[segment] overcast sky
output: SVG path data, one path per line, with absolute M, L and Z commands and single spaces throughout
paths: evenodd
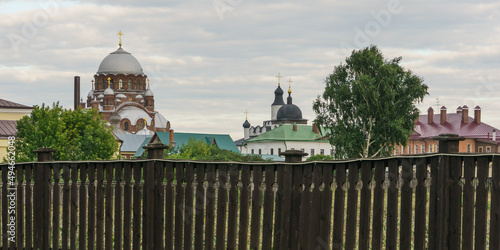
M 302 110 L 304 118 L 313 121 L 312 101 L 324 91 L 324 79 L 355 49 L 360 49 L 373 44 L 377 45 L 386 58 L 403 57 L 402 64 L 424 79 L 430 93 L 418 107 L 426 113 L 429 106 L 445 105 L 451 113 L 459 106 L 466 104 L 472 109 L 477 105 L 481 106 L 483 114 L 482 121 L 500 128 L 499 104 L 500 92 L 500 1 L 427 0 L 411 1 L 406 0 L 312 1 L 286 0 L 269 1 L 257 0 L 234 0 L 134 1 L 130 0 L 110 1 L 72 1 L 68 0 L 12 1 L 1 0 L 0 5 L 0 98 L 28 105 L 50 104 L 57 101 L 71 109 L 73 105 L 73 76 L 81 76 L 81 93 L 84 98 L 91 88 L 91 81 L 102 59 L 118 48 L 118 30 L 123 32 L 123 48 L 138 59 L 151 81 L 156 107 L 171 123 L 174 130 L 180 132 L 229 133 L 235 141 L 243 136 L 244 111 L 248 109 L 248 121 L 255 126 L 270 118 L 270 105 L 273 101 L 278 71 L 283 75 L 282 86 L 286 92 L 288 78 L 292 81 L 293 100 Z

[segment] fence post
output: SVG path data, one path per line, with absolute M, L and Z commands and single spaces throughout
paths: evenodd
M 51 223 L 50 218 L 50 186 L 51 172 L 49 167 L 45 164 L 37 163 L 35 168 L 34 189 L 34 208 L 35 214 L 34 219 L 35 237 L 34 244 L 35 248 L 46 249 L 50 249 L 50 227 Z M 37 162 L 43 162 L 52 161 L 52 153 L 56 151 L 51 148 L 39 148 L 32 152 L 37 153 L 38 158 Z
M 460 197 L 455 197 L 460 194 L 454 193 L 450 186 L 454 183 L 451 174 L 459 169 L 450 170 L 450 156 L 444 155 L 440 157 L 437 182 L 437 194 L 435 203 L 437 208 L 436 210 L 437 214 L 435 223 L 437 236 L 435 238 L 434 236 L 436 249 L 449 249 L 450 243 L 450 229 L 450 213 L 454 214 L 450 205 L 450 200 L 460 199 Z M 432 139 L 439 140 L 439 153 L 459 153 L 459 142 L 465 139 L 455 134 L 441 134 L 437 137 Z
M 299 150 L 287 150 L 284 152 L 280 153 L 280 155 L 284 155 L 285 157 L 285 162 L 289 163 L 293 163 L 302 162 L 302 158 L 303 156 L 307 156 L 308 154 Z
M 154 230 L 155 226 L 155 205 L 162 206 L 159 201 L 156 201 L 156 198 L 159 198 L 155 186 L 157 185 L 161 185 L 161 183 L 156 183 L 155 176 L 156 176 L 155 169 L 155 159 L 163 159 L 163 151 L 169 147 L 161 143 L 151 143 L 146 146 L 142 147 L 147 150 L 148 158 L 151 161 L 148 161 L 143 173 L 144 177 L 144 186 L 143 200 L 144 198 L 143 206 L 143 210 L 145 223 L 145 227 L 143 229 L 143 245 L 144 249 L 159 249 L 163 246 L 155 246 L 155 242 L 159 242 L 159 240 L 155 238 L 155 234 Z

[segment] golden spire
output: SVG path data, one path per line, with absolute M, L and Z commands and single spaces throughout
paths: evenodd
M 116 34 L 119 35 L 119 45 L 121 48 L 122 44 L 122 38 L 120 37 L 124 34 L 121 32 L 121 30 Z
M 108 83 L 108 87 L 110 87 L 110 83 L 111 79 L 109 76 L 107 79 Z
M 145 116 L 144 121 L 146 127 L 147 125 L 147 120 Z
M 94 80 L 91 80 L 92 86 L 92 91 L 94 88 Z
M 149 90 L 150 86 L 150 82 L 149 78 L 147 78 L 148 88 Z
M 248 120 L 248 111 L 247 108 L 245 112 L 244 112 L 246 115 L 246 120 Z
M 278 72 L 278 76 L 274 76 L 278 78 L 278 86 L 280 86 L 280 78 L 284 76 L 279 75 L 281 74 L 279 73 Z
M 292 93 L 291 88 L 291 83 L 294 81 L 291 81 L 290 77 L 288 81 L 289 84 L 289 88 L 288 93 L 291 94 Z

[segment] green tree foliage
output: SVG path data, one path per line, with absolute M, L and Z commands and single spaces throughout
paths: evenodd
M 229 150 L 221 149 L 214 145 L 211 145 L 202 140 L 195 140 L 194 138 L 190 138 L 187 144 L 183 143 L 180 148 L 179 152 L 174 152 L 166 153 L 166 158 L 171 159 L 182 159 L 210 161 L 237 161 L 241 162 L 252 161 L 264 161 L 260 155 L 243 155 L 239 153 L 235 152 Z
M 333 157 L 328 155 L 324 155 L 318 154 L 316 155 L 311 156 L 305 160 L 308 161 L 320 161 L 329 160 L 333 160 Z
M 100 160 L 111 159 L 118 150 L 119 145 L 115 138 L 111 132 L 113 128 L 108 126 L 96 109 L 82 109 L 74 110 L 64 109 L 57 103 L 50 107 L 44 105 L 35 106 L 30 116 L 23 117 L 17 124 L 17 131 L 15 144 L 17 161 L 21 162 L 26 161 L 33 161 L 38 158 L 32 151 L 41 147 L 49 147 L 54 149 L 53 159 L 62 161 L 83 160 Z
M 389 155 L 397 144 L 406 145 L 414 125 L 414 121 L 418 116 L 418 110 L 415 105 L 423 100 L 424 96 L 428 94 L 428 86 L 423 83 L 423 79 L 399 65 L 402 58 L 398 57 L 390 60 L 384 58 L 380 50 L 375 45 L 364 49 L 352 52 L 351 56 L 347 58 L 345 63 L 335 67 L 333 72 L 325 80 L 326 86 L 323 94 L 314 101 L 313 108 L 317 115 L 315 122 L 328 129 L 331 135 L 330 142 L 335 148 L 335 158 L 363 158 Z

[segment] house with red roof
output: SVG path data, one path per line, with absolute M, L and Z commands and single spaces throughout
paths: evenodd
M 33 107 L 17 103 L 0 98 L 0 163 L 4 157 L 7 156 L 8 141 L 8 137 L 13 136 L 17 133 L 17 121 L 26 115 L 30 114 L 33 108 Z
M 433 138 L 443 134 L 456 134 L 466 139 L 459 143 L 459 152 L 466 153 L 487 153 L 489 152 L 496 153 L 500 152 L 500 138 L 497 138 L 496 133 L 499 129 L 482 122 L 481 117 L 481 109 L 478 105 L 474 109 L 473 117 L 469 116 L 469 107 L 465 105 L 462 107 L 458 107 L 455 113 L 447 113 L 447 108 L 443 106 L 438 114 L 434 114 L 434 109 L 430 107 L 426 115 L 420 115 L 415 122 L 414 130 L 411 134 L 410 139 L 406 147 L 400 146 L 396 147 L 394 154 L 397 155 L 417 154 L 438 152 L 438 146 L 439 142 Z

